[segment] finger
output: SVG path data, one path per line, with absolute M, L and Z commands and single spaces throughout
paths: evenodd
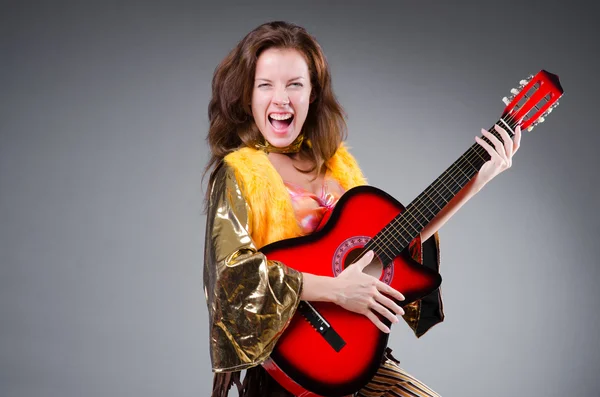
M 499 164 L 503 164 L 505 162 L 491 146 L 486 142 L 482 139 L 476 135 L 475 139 L 477 142 L 479 144 L 485 149 L 495 163 Z
M 389 310 L 393 311 L 396 315 L 403 315 L 405 314 L 404 310 L 391 299 L 382 294 L 379 294 L 375 296 L 376 300 Z
M 372 321 L 375 326 L 385 333 L 390 333 L 390 330 L 372 311 L 369 311 L 365 314 L 368 319 Z
M 370 306 L 371 309 L 374 310 L 379 313 L 386 318 L 392 323 L 396 323 L 399 321 L 397 316 L 391 311 L 379 303 L 375 300 L 374 299 Z
M 512 155 L 514 151 L 513 142 L 509 135 L 507 131 L 496 124 L 494 127 L 497 132 L 501 135 L 504 143 L 504 147 L 508 158 L 512 157 Z
M 374 257 L 374 250 L 370 250 L 360 258 L 356 263 L 359 267 L 362 272 L 366 267 L 366 266 L 370 264 Z
M 483 135 L 489 139 L 493 144 L 497 153 L 502 157 L 506 157 L 507 154 L 506 149 L 503 144 L 495 135 L 488 131 L 484 129 L 482 129 L 482 131 Z
M 387 284 L 379 280 L 378 279 L 377 285 L 377 289 L 381 292 L 390 295 L 400 301 L 406 300 L 403 294 L 398 291 Z
M 521 138 L 522 134 L 521 127 L 522 126 L 518 125 L 515 130 L 514 143 L 513 156 L 515 152 L 516 153 L 520 146 Z

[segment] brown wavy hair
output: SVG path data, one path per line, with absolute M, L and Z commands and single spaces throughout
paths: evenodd
M 252 116 L 251 104 L 257 59 L 263 51 L 270 48 L 295 49 L 303 55 L 307 63 L 311 81 L 311 101 L 306 119 L 301 131 L 311 143 L 302 145 L 301 154 L 311 160 L 315 167 L 307 171 L 322 170 L 325 162 L 331 158 L 347 134 L 346 116 L 333 91 L 329 66 L 321 48 L 316 39 L 303 28 L 292 23 L 281 21 L 275 21 L 262 24 L 246 35 L 215 69 L 212 82 L 212 96 L 208 108 L 208 115 L 210 126 L 207 139 L 211 152 L 211 157 L 205 169 L 205 174 L 210 171 L 229 153 L 242 146 L 252 146 L 264 140 Z

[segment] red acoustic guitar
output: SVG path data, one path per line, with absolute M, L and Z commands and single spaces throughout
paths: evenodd
M 299 271 L 320 275 L 336 276 L 368 250 L 374 250 L 376 257 L 368 268 L 383 281 L 404 294 L 407 300 L 397 303 L 403 306 L 428 295 L 440 286 L 441 278 L 438 273 L 412 260 L 407 248 L 411 242 L 434 217 L 476 174 L 481 167 L 490 157 L 480 145 L 474 144 L 411 203 L 405 208 L 395 199 L 383 191 L 371 186 L 361 186 L 350 189 L 340 198 L 326 224 L 319 230 L 311 235 L 279 241 L 265 246 L 260 250 L 271 260 L 280 261 Z M 291 393 L 301 397 L 346 396 L 359 390 L 375 375 L 388 342 L 388 334 L 382 333 L 367 317 L 343 309 L 335 304 L 319 302 L 310 303 L 302 301 L 295 315 L 282 335 L 270 357 L 263 365 L 270 375 Z M 534 128 L 557 105 L 563 91 L 557 76 L 542 70 L 538 74 L 520 82 L 520 88 L 511 90 L 512 97 L 503 99 L 507 106 L 497 123 L 513 136 L 515 128 L 520 124 L 522 130 Z M 388 319 L 379 316 L 387 326 L 391 325 Z M 502 139 L 492 127 L 489 131 Z

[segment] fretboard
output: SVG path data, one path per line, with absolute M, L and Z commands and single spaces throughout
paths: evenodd
M 477 143 L 475 143 L 436 179 L 396 217 L 385 227 L 364 247 L 368 250 L 373 249 L 386 265 L 390 263 L 392 259 L 399 255 L 424 228 L 458 193 L 477 173 L 485 162 L 489 160 L 490 156 L 484 148 Z M 512 138 L 517 124 L 501 117 L 496 124 L 504 128 Z M 503 142 L 502 136 L 492 127 L 488 130 Z M 490 146 L 495 147 L 487 138 L 482 137 Z

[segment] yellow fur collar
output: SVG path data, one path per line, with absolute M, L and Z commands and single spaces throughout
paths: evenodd
M 249 206 L 249 217 L 250 233 L 258 249 L 272 242 L 294 237 L 301 235 L 295 216 L 290 196 L 279 174 L 273 166 L 264 152 L 253 148 L 245 147 L 229 154 L 224 158 L 225 162 L 234 169 L 235 175 Z M 355 159 L 342 144 L 331 159 L 326 163 L 330 176 L 337 180 L 345 190 L 367 183 Z

